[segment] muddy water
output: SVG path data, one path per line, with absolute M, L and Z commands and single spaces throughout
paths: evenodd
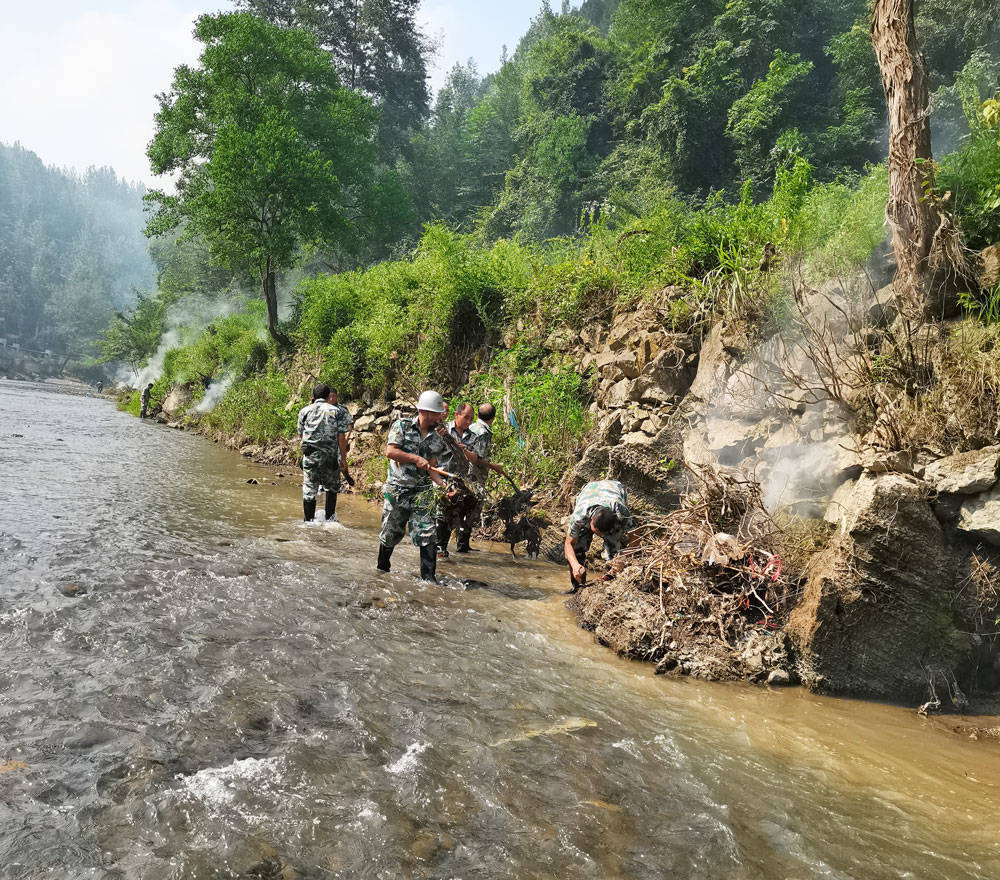
M 900 708 L 818 699 L 802 693 L 658 679 L 646 667 L 620 662 L 573 625 L 558 595 L 563 573 L 486 550 L 439 566 L 451 579 L 437 589 L 416 583 L 414 550 L 401 546 L 393 575 L 375 577 L 375 511 L 345 496 L 340 526 L 301 525 L 295 480 L 252 465 L 200 439 L 122 416 L 104 401 L 0 382 L 0 878 L 335 878 L 963 878 L 999 876 L 1000 747 L 955 738 Z M 486 581 L 493 589 L 463 590 L 456 577 Z M 87 591 L 76 598 L 62 595 L 70 583 Z

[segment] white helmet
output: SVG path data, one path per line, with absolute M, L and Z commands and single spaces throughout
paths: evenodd
M 420 410 L 438 413 L 443 413 L 447 412 L 447 408 L 441 395 L 437 391 L 428 390 L 420 394 L 417 404 L 417 409 Z

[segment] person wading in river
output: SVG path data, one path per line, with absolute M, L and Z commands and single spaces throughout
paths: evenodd
M 435 504 L 432 483 L 443 486 L 444 482 L 435 470 L 436 464 L 446 449 L 445 442 L 434 428 L 442 422 L 447 409 L 440 394 L 434 391 L 425 391 L 419 396 L 417 418 L 401 419 L 392 424 L 387 440 L 386 453 L 389 463 L 384 492 L 384 501 L 377 568 L 388 573 L 393 549 L 403 539 L 408 525 L 412 542 L 420 550 L 420 578 L 436 583 L 436 533 L 434 515 Z
M 477 505 L 478 498 L 463 485 L 455 485 L 440 499 L 437 516 L 437 554 L 440 559 L 449 555 L 447 547 L 453 530 L 458 530 L 458 541 L 457 552 L 468 552 L 468 521 L 471 513 Z M 439 430 L 455 441 L 455 445 L 448 444 L 438 463 L 442 470 L 463 474 L 467 467 L 455 462 L 455 458 L 460 452 L 472 463 L 479 459 L 469 447 L 473 437 L 469 430 L 474 418 L 474 409 L 466 402 L 457 408 L 454 420 Z
M 564 553 L 570 568 L 571 588 L 568 593 L 572 594 L 586 585 L 586 556 L 595 534 L 603 538 L 604 545 L 602 557 L 609 561 L 619 552 L 624 542 L 626 532 L 631 528 L 632 520 L 625 488 L 619 481 L 605 480 L 591 482 L 585 485 L 578 496 L 568 526 L 568 531 L 564 546 Z
M 478 409 L 478 419 L 469 426 L 462 441 L 466 448 L 466 456 L 471 464 L 469 478 L 473 491 L 470 495 L 471 503 L 462 508 L 460 517 L 455 525 L 456 537 L 456 553 L 469 553 L 471 533 L 480 516 L 487 481 L 491 471 L 506 476 L 513 484 L 513 480 L 502 465 L 491 461 L 493 437 L 492 424 L 496 416 L 496 409 L 492 404 L 484 403 Z M 444 534 L 439 528 L 439 556 L 442 548 L 447 556 L 447 542 L 451 532 Z M 456 423 L 459 416 L 456 412 Z
M 298 416 L 297 429 L 302 445 L 303 493 L 303 509 L 305 522 L 314 521 L 318 492 L 325 489 L 325 521 L 337 521 L 336 509 L 341 473 L 348 476 L 347 457 L 347 434 L 353 423 L 348 411 L 337 403 L 337 393 L 324 384 L 318 384 L 313 390 L 313 402 L 301 409 Z
M 140 419 L 144 419 L 147 417 L 153 383 L 149 383 L 143 390 L 140 396 Z

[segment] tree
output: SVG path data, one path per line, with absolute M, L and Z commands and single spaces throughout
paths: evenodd
M 177 67 L 170 92 L 159 96 L 156 132 L 147 152 L 155 174 L 177 173 L 175 195 L 155 190 L 146 197 L 158 210 L 146 228 L 149 235 L 161 234 L 184 223 L 184 236 L 203 235 L 215 259 L 231 267 L 246 267 L 259 280 L 266 305 L 268 331 L 277 342 L 286 342 L 279 330 L 275 272 L 291 266 L 304 245 L 347 245 L 357 238 L 360 224 L 378 214 L 379 187 L 374 178 L 373 108 L 365 98 L 342 86 L 329 57 L 305 30 L 278 27 L 246 12 L 202 16 L 196 23 L 195 36 L 205 45 L 198 68 Z
M 236 0 L 238 5 L 279 25 L 305 28 L 315 35 L 321 46 L 329 52 L 344 85 L 370 98 L 379 110 L 378 135 L 383 158 L 390 159 L 405 151 L 411 136 L 427 117 L 430 103 L 426 60 L 430 46 L 415 23 L 420 0 Z
M 934 305 L 929 289 L 929 272 L 932 262 L 964 278 L 969 275 L 957 245 L 957 232 L 934 193 L 934 166 L 932 161 L 928 89 L 923 57 L 919 49 L 914 21 L 914 0 L 875 0 L 872 9 L 872 41 L 878 58 L 889 114 L 889 198 L 886 209 L 897 264 L 896 297 L 910 315 L 927 314 Z

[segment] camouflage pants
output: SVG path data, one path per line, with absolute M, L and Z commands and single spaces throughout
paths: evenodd
M 330 493 L 338 493 L 340 486 L 339 450 L 335 448 L 314 448 L 309 452 L 303 455 L 302 465 L 303 475 L 303 500 L 315 500 L 319 491 L 324 490 Z
M 441 549 L 446 548 L 452 532 L 456 531 L 459 546 L 468 546 L 471 533 L 479 517 L 482 505 L 481 499 L 469 492 L 459 492 L 451 497 L 445 496 L 441 499 L 437 516 L 437 526 L 438 544 Z
M 434 545 L 436 541 L 433 492 L 429 488 L 407 489 L 391 489 L 386 487 L 382 515 L 382 524 L 379 537 L 380 543 L 387 547 L 395 547 L 404 537 L 408 525 L 412 543 L 418 547 Z

